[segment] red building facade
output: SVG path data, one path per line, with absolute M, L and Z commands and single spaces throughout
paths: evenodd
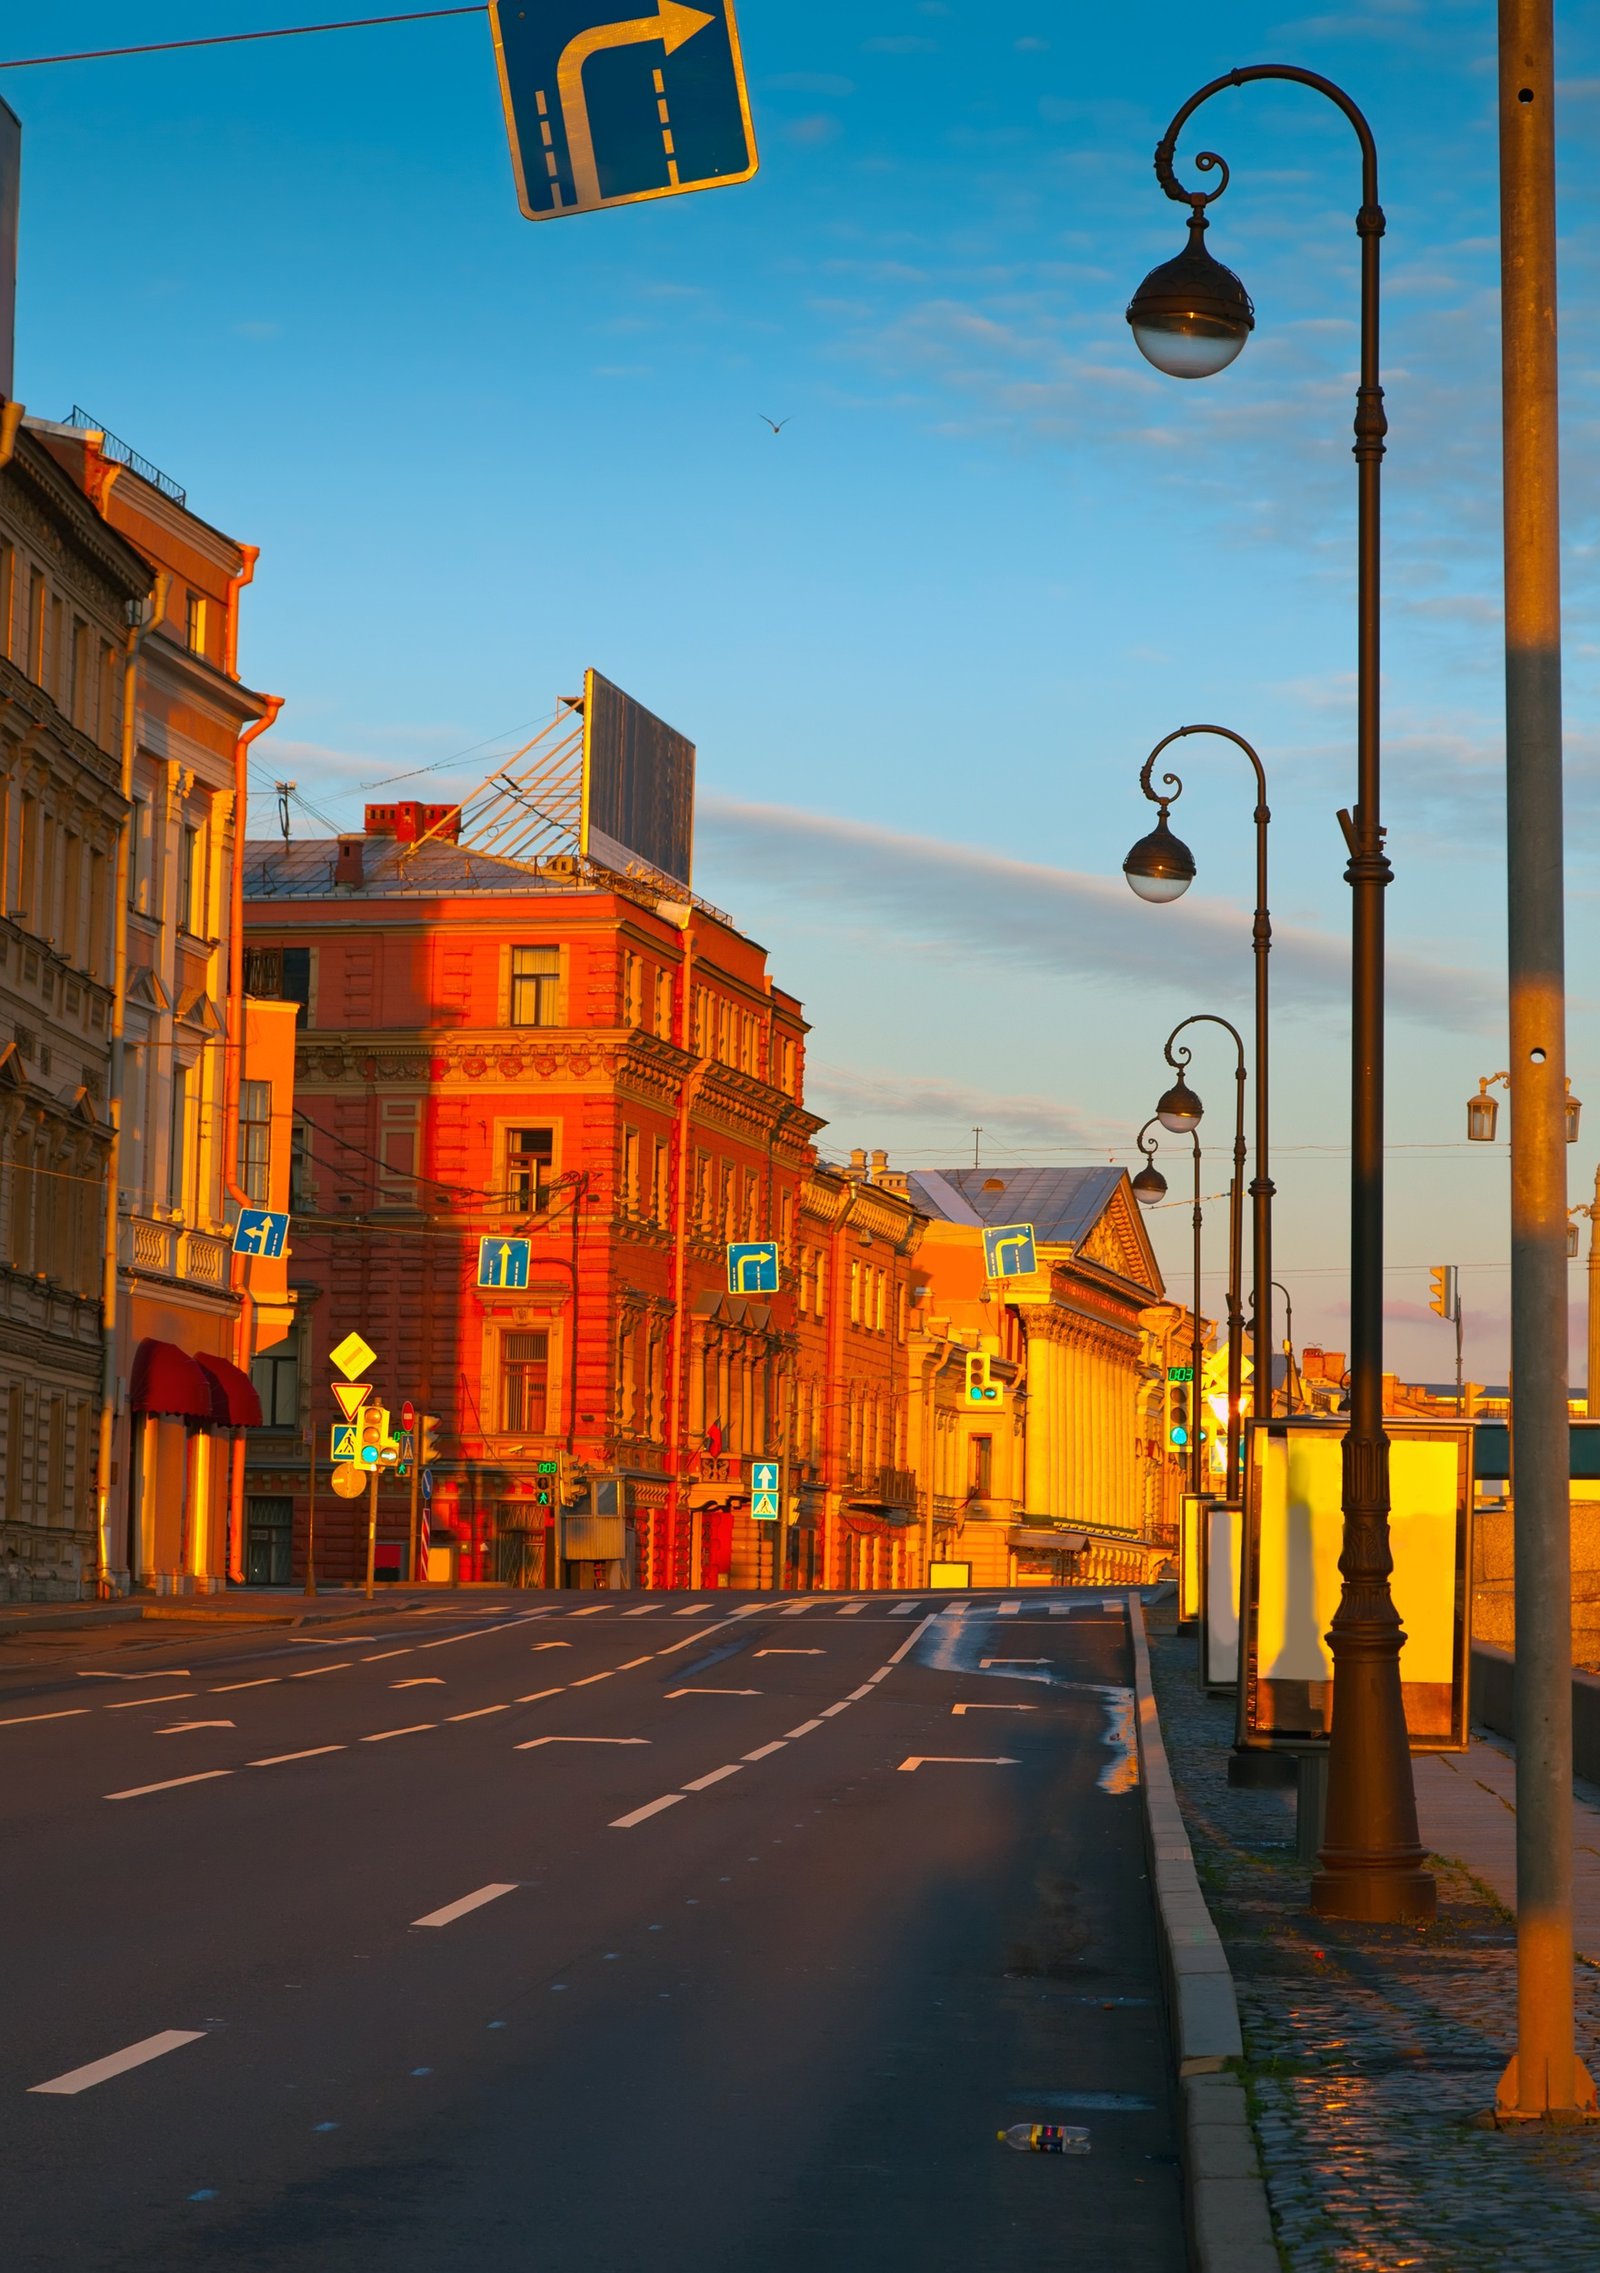
M 557 859 L 535 872 L 437 839 L 418 845 L 407 807 L 373 808 L 366 836 L 249 846 L 245 878 L 249 991 L 300 1004 L 292 1280 L 301 1323 L 270 1425 L 252 1443 L 248 1496 L 262 1527 L 292 1525 L 294 1577 L 304 1574 L 314 1511 L 318 1576 L 350 1581 L 364 1567 L 366 1506 L 330 1493 L 331 1348 L 355 1328 L 373 1348 L 375 1393 L 393 1408 L 406 1399 L 441 1422 L 428 1533 L 462 1580 L 663 1585 L 755 1581 L 761 1545 L 745 1510 L 749 1459 L 781 1454 L 796 1388 L 796 1242 L 818 1120 L 803 1106 L 805 1025 L 798 1002 L 773 985 L 762 949 L 707 907 Z M 601 1477 L 629 1522 L 627 1559 L 558 1557 L 547 1465 L 558 1459 L 571 1493 Z M 727 1243 L 765 1238 L 779 1244 L 783 1292 L 757 1298 L 727 1293 Z M 391 1480 L 380 1487 L 379 1569 L 410 1571 L 410 1493 Z M 794 1558 L 813 1579 L 821 1550 L 808 1544 Z

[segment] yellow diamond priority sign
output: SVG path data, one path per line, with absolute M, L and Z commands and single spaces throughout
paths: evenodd
M 377 1354 L 357 1332 L 350 1332 L 329 1354 L 330 1363 L 349 1381 L 353 1381 L 357 1374 L 374 1362 Z

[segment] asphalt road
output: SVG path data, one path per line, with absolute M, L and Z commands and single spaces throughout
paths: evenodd
M 1118 1597 L 1034 1593 L 1020 1598 L 478 1597 L 305 1635 L 121 1628 L 0 1659 L 1 2230 L 9 2273 L 180 2273 L 217 2266 L 285 2273 L 815 2273 L 1036 2273 L 1042 2268 L 1181 2273 L 1185 2254 L 1165 2043 L 1132 1759 L 1129 1643 Z M 1026 2119 L 1088 2125 L 1086 2159 L 1009 2153 L 995 2132 Z

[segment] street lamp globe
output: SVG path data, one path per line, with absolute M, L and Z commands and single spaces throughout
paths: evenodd
M 1167 1181 L 1153 1163 L 1148 1162 L 1131 1180 L 1131 1188 L 1140 1204 L 1147 1207 L 1158 1205 L 1166 1196 L 1168 1189 Z
M 1156 827 L 1132 847 L 1123 864 L 1123 871 L 1136 895 L 1147 902 L 1159 904 L 1175 900 L 1186 892 L 1197 871 L 1192 851 L 1168 828 L 1166 805 L 1162 804 Z
M 1180 1071 L 1177 1081 L 1159 1100 L 1155 1114 L 1163 1127 L 1173 1133 L 1186 1134 L 1197 1128 L 1203 1116 L 1203 1105 L 1197 1094 L 1189 1087 Z
M 1254 326 L 1253 304 L 1239 277 L 1208 254 L 1203 239 L 1207 223 L 1197 211 L 1189 221 L 1189 242 L 1181 254 L 1149 272 L 1125 311 L 1138 348 L 1153 366 L 1174 378 L 1193 379 L 1215 375 L 1236 359 Z

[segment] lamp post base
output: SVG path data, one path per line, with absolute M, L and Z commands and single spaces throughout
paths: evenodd
M 1331 1865 L 1325 1853 L 1322 1867 L 1311 1880 L 1311 1908 L 1316 1915 L 1362 1923 L 1417 1924 L 1433 1922 L 1437 1912 L 1437 1890 L 1433 1875 L 1420 1865 L 1397 1867 L 1387 1859 Z
M 1541 2124 L 1549 2128 L 1564 2130 L 1600 2122 L 1600 2105 L 1593 2080 L 1584 2062 L 1574 2054 L 1571 2062 L 1573 2105 L 1526 2110 L 1519 2106 L 1520 2088 L 1518 2056 L 1513 2055 L 1499 2081 L 1495 2106 L 1473 2119 L 1479 2128 L 1501 2130 L 1524 2130 L 1531 2124 Z

